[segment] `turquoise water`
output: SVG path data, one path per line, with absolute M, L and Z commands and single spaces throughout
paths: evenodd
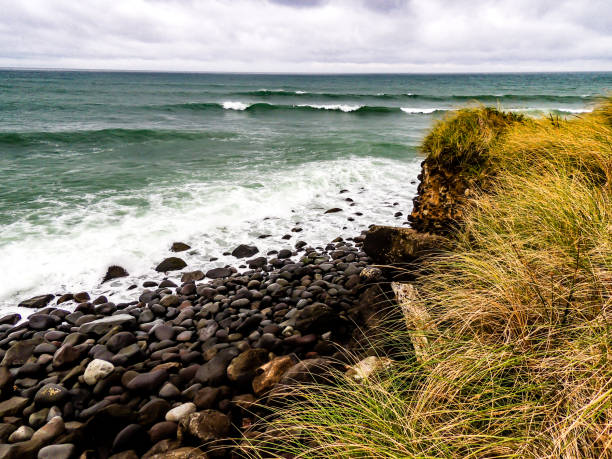
M 192 269 L 205 269 L 230 261 L 221 254 L 239 243 L 256 241 L 261 250 L 290 246 L 300 239 L 319 245 L 339 235 L 352 235 L 372 223 L 402 223 L 410 209 L 419 170 L 417 146 L 432 122 L 451 108 L 479 101 L 536 116 L 548 113 L 571 117 L 591 109 L 598 97 L 612 89 L 612 73 L 469 75 L 352 75 L 336 76 L 0 71 L 0 307 L 12 307 L 17 299 L 41 293 L 81 289 L 114 293 L 99 283 L 107 265 L 117 263 L 126 267 L 132 276 L 114 284 L 115 289 L 154 275 L 152 269 L 176 239 L 188 242 L 194 249 L 184 256 Z M 324 215 L 325 208 L 342 207 L 343 213 Z M 355 200 L 355 206 L 347 207 L 346 195 Z M 280 238 L 289 232 L 293 237 L 288 243 Z M 304 230 L 300 233 L 290 233 L 296 225 Z M 256 239 L 263 234 L 273 234 L 268 239 Z

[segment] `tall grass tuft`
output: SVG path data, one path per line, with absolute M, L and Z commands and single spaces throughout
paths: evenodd
M 449 167 L 461 166 L 476 169 L 486 166 L 490 150 L 500 141 L 501 135 L 509 126 L 524 122 L 524 116 L 516 113 L 506 113 L 491 107 L 481 107 L 461 109 L 450 113 L 442 120 L 437 122 L 422 143 L 421 149 L 430 161 Z
M 392 368 L 359 384 L 343 377 L 338 386 L 305 386 L 300 389 L 301 396 L 275 414 L 271 425 L 275 432 L 274 449 L 289 457 L 388 458 L 394 457 L 543 458 L 612 458 L 612 100 L 607 100 L 594 113 L 566 120 L 524 120 L 508 123 L 509 115 L 498 113 L 501 129 L 480 123 L 477 116 L 464 123 L 461 114 L 435 126 L 425 141 L 427 150 L 443 161 L 480 161 L 483 150 L 496 178 L 488 193 L 477 195 L 465 211 L 465 222 L 452 251 L 427 261 L 416 283 L 419 305 L 431 315 L 428 353 L 421 359 L 398 359 Z M 406 354 L 411 350 L 406 336 Z

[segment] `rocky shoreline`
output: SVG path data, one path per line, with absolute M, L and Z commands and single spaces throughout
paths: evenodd
M 24 321 L 18 313 L 0 317 L 0 458 L 140 458 L 242 457 L 240 442 L 266 434 L 266 424 L 260 421 L 294 384 L 329 376 L 330 367 L 358 378 L 384 363 L 372 355 L 357 363 L 354 351 L 372 346 L 369 338 L 389 311 L 398 311 L 391 282 L 411 275 L 408 266 L 446 246 L 443 229 L 455 223 L 451 217 L 462 201 L 446 191 L 453 174 L 442 173 L 424 163 L 420 182 L 440 184 L 430 190 L 421 186 L 409 219 L 414 228 L 373 226 L 354 238 L 337 238 L 325 246 L 311 247 L 305 241 L 262 255 L 256 246 L 241 245 L 232 250 L 238 266 L 215 267 L 207 271 L 185 271 L 187 263 L 178 256 L 167 257 L 155 268 L 158 273 L 181 273 L 180 282 L 146 280 L 130 302 L 113 303 L 104 295 L 93 298 L 86 292 L 58 296 L 42 295 L 23 302 L 19 305 L 38 309 Z M 108 270 L 104 282 L 128 275 L 124 269 L 115 265 Z M 188 244 L 174 243 L 172 252 L 189 250 Z M 436 234 L 418 232 L 418 228 L 432 228 Z M 389 265 L 403 265 L 399 271 Z M 67 302 L 77 306 L 65 308 Z
M 22 302 L 22 306 L 41 308 L 21 323 L 18 313 L 0 318 L 0 443 L 0 458 L 141 457 L 229 457 L 237 454 L 236 439 L 257 433 L 252 428 L 271 391 L 305 378 L 315 367 L 347 361 L 339 349 L 350 348 L 373 311 L 372 303 L 361 299 L 371 283 L 381 280 L 381 270 L 369 266 L 371 259 L 363 250 L 364 234 L 345 240 L 338 238 L 324 247 L 313 248 L 300 240 L 292 249 L 281 249 L 256 258 L 257 247 L 244 245 L 235 248 L 233 255 L 244 260 L 249 271 L 239 272 L 234 266 L 182 273 L 180 285 L 168 280 L 144 283 L 137 301 L 115 304 L 103 296 L 92 298 L 85 292 L 57 297 L 44 295 Z M 185 265 L 179 257 L 169 257 L 156 268 L 160 271 L 184 269 Z M 73 313 L 60 307 L 65 300 L 78 303 Z M 120 268 L 113 267 L 106 276 L 124 275 Z

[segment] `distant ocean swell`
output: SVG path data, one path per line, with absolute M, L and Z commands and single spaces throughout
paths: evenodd
M 179 130 L 134 129 L 108 128 L 110 129 L 92 130 L 59 131 L 19 132 L 0 132 L 0 145 L 15 146 L 27 146 L 41 144 L 92 144 L 96 145 L 102 142 L 117 142 L 121 143 L 132 142 L 141 142 L 155 140 L 192 140 L 215 139 L 232 137 L 232 133 L 195 132 Z
M 263 98 L 270 97 L 297 97 L 307 99 L 368 99 L 401 100 L 446 101 L 479 101 L 483 102 L 510 101 L 535 101 L 550 102 L 573 103 L 581 103 L 597 100 L 597 97 L 589 94 L 579 95 L 524 94 L 470 94 L 446 95 L 440 96 L 428 94 L 402 93 L 386 93 L 382 92 L 370 94 L 366 93 L 345 93 L 313 92 L 297 90 L 287 90 L 279 89 L 275 90 L 263 89 L 252 91 L 242 91 L 231 93 L 236 96 L 259 97 Z

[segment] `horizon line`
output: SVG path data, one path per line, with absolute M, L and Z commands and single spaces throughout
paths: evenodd
M 212 70 L 162 70 L 140 69 L 120 69 L 59 67 L 6 67 L 0 66 L 0 71 L 37 71 L 60 72 L 101 72 L 114 73 L 158 73 L 181 74 L 219 74 L 242 75 L 308 75 L 317 76 L 342 75 L 434 75 L 503 74 L 546 74 L 591 73 L 612 73 L 612 70 L 537 70 L 505 71 L 501 70 L 493 71 L 432 71 L 428 72 L 418 71 L 390 72 L 386 71 L 382 72 L 310 72 L 306 71 L 300 72 L 254 71 L 234 71 Z

